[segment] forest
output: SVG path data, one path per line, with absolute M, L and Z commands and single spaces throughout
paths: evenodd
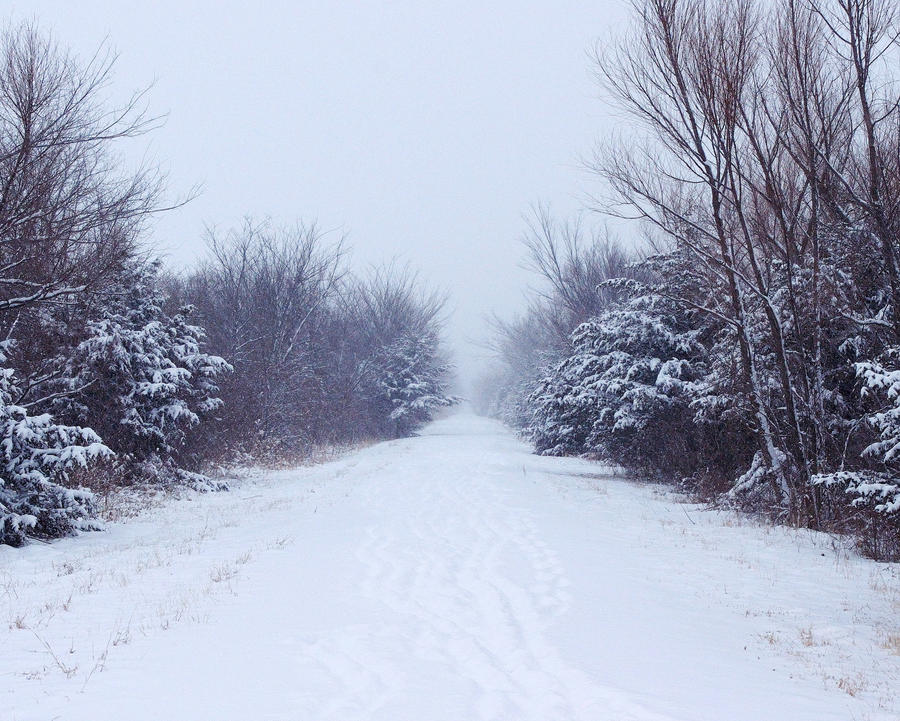
M 897 721 L 900 710 L 900 0 L 640 0 L 342 3 L 29 1 L 0 28 L 0 721 L 139 721 Z
M 712 1 L 638 0 L 630 33 L 592 57 L 596 78 L 629 129 L 602 139 L 587 164 L 603 189 L 594 197 L 595 209 L 617 219 L 642 241 L 586 230 L 581 220 L 556 219 L 548 208 L 537 207 L 524 235 L 530 265 L 543 283 L 531 296 L 527 312 L 513 321 L 497 319 L 491 345 L 499 360 L 478 393 L 482 409 L 520 429 L 543 455 L 585 455 L 625 468 L 635 476 L 673 484 L 692 497 L 749 510 L 794 526 L 856 535 L 863 552 L 877 559 L 900 558 L 900 128 L 897 75 L 898 5 L 886 0 L 718 0 Z
M 29 538 L 48 539 L 95 527 L 96 492 L 143 484 L 211 489 L 221 485 L 207 474 L 215 465 L 242 462 L 269 464 L 303 460 L 316 448 L 406 436 L 455 400 L 447 393 L 450 366 L 440 339 L 446 296 L 426 288 L 412 269 L 397 262 L 353 273 L 345 240 L 302 222 L 286 226 L 250 218 L 229 232 L 209 231 L 206 257 L 197 266 L 175 273 L 162 266 L 147 228 L 152 217 L 178 206 L 164 202 L 165 178 L 152 163 L 127 171 L 117 150 L 123 141 L 152 132 L 159 122 L 147 110 L 143 91 L 119 107 L 105 101 L 117 57 L 104 48 L 84 63 L 31 22 L 10 26 L 0 39 L 0 425 L 3 471 L 0 480 L 0 544 L 21 545 Z

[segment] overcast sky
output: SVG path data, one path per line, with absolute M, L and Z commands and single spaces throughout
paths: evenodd
M 204 225 L 229 228 L 246 215 L 289 223 L 301 218 L 348 235 L 356 267 L 397 258 L 411 262 L 426 280 L 450 291 L 453 314 L 448 334 L 464 374 L 478 367 L 478 351 L 468 341 L 485 337 L 483 315 L 494 310 L 508 317 L 520 306 L 527 275 L 520 267 L 522 216 L 534 202 L 548 202 L 562 215 L 581 209 L 592 182 L 579 163 L 611 123 L 591 73 L 588 52 L 595 42 L 622 31 L 628 0 L 453 2 L 405 1 L 399 2 L 249 2 L 13 0 L 12 19 L 32 18 L 83 57 L 107 39 L 119 55 L 114 90 L 122 95 L 154 82 L 149 99 L 152 112 L 169 114 L 164 127 L 152 134 L 150 153 L 168 170 L 171 195 L 202 184 L 202 193 L 188 205 L 161 218 L 152 230 L 153 240 L 175 267 L 187 267 L 204 252 Z

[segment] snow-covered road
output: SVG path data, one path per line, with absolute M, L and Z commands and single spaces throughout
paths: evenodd
M 0 609 L 6 614 L 0 656 L 0 719 L 287 721 L 471 721 L 507 719 L 511 721 L 836 721 L 894 719 L 900 714 L 900 574 L 896 565 L 879 565 L 836 552 L 827 536 L 762 527 L 736 517 L 675 503 L 657 490 L 624 482 L 585 461 L 534 457 L 499 424 L 462 413 L 433 424 L 418 438 L 380 444 L 321 466 L 270 474 L 231 491 L 167 504 L 106 532 L 20 550 L 0 548 Z

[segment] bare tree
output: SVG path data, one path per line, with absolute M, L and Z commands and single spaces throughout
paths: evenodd
M 159 209 L 162 178 L 154 168 L 147 166 L 125 173 L 111 148 L 118 141 L 143 134 L 158 124 L 142 108 L 143 93 L 137 93 L 124 106 L 108 109 L 102 98 L 111 78 L 116 56 L 102 49 L 83 65 L 31 24 L 10 27 L 0 38 L 0 311 L 9 325 L 16 309 L 43 302 L 63 302 L 117 272 L 124 259 L 136 251 L 138 232 L 148 215 Z
M 414 428 L 436 408 L 452 401 L 446 390 L 450 380 L 451 368 L 439 338 L 444 323 L 447 295 L 440 290 L 428 289 L 410 266 L 391 263 L 371 269 L 368 275 L 350 277 L 343 288 L 335 316 L 339 331 L 331 334 L 331 344 L 338 350 L 334 367 L 338 372 L 334 378 L 335 392 L 342 401 L 334 407 L 333 418 L 336 428 L 355 437 L 376 437 L 407 434 L 409 421 Z M 397 417 L 397 408 L 407 404 L 400 389 L 404 383 L 410 390 L 407 395 L 422 407 L 423 414 L 414 413 Z M 415 376 L 420 387 L 413 391 L 409 380 Z
M 628 251 L 606 231 L 588 233 L 579 217 L 566 223 L 553 217 L 548 208 L 538 206 L 526 220 L 526 230 L 521 240 L 526 251 L 525 267 L 534 273 L 537 283 L 528 290 L 526 311 L 520 316 L 510 320 L 494 316 L 490 318 L 491 336 L 485 348 L 494 357 L 497 367 L 490 369 L 489 380 L 479 384 L 479 395 L 489 395 L 491 400 L 476 399 L 483 409 L 495 414 L 517 427 L 527 426 L 530 418 L 529 397 L 545 373 L 572 351 L 571 335 L 578 325 L 601 313 L 621 297 L 621 293 L 606 283 L 612 279 L 634 277 L 637 254 Z
M 588 236 L 579 217 L 567 222 L 560 221 L 551 215 L 549 208 L 537 206 L 527 220 L 527 229 L 522 239 L 527 252 L 526 267 L 537 275 L 544 285 L 535 287 L 532 291 L 533 298 L 545 308 L 543 316 L 550 327 L 566 344 L 573 328 L 593 316 L 616 299 L 615 292 L 602 284 L 611 278 L 628 277 L 633 259 L 606 229 Z
M 722 293 L 696 296 L 694 307 L 727 323 L 737 340 L 743 385 L 752 409 L 761 454 L 776 500 L 788 495 L 793 513 L 799 513 L 800 493 L 786 464 L 793 457 L 795 467 L 807 473 L 795 417 L 787 419 L 789 442 L 780 438 L 768 409 L 768 396 L 751 328 L 753 306 L 761 303 L 774 336 L 781 338 L 780 320 L 773 311 L 764 269 L 751 236 L 745 205 L 748 188 L 741 168 L 745 150 L 742 125 L 760 52 L 758 18 L 752 0 L 683 3 L 676 0 L 644 0 L 635 4 L 639 20 L 635 36 L 618 45 L 612 55 L 596 57 L 601 78 L 619 104 L 648 130 L 653 142 L 632 151 L 623 146 L 599 156 L 594 169 L 608 180 L 621 205 L 611 212 L 642 219 L 694 255 L 701 274 Z M 793 397 L 782 348 L 778 351 L 783 402 L 792 407 Z M 718 305 L 716 298 L 724 296 L 728 302 Z
M 186 282 L 187 299 L 196 306 L 208 334 L 208 348 L 234 365 L 234 372 L 221 388 L 226 410 L 223 431 L 248 444 L 292 444 L 298 447 L 314 439 L 313 420 L 322 400 L 321 378 L 325 361 L 316 348 L 317 338 L 330 311 L 329 305 L 345 272 L 342 238 L 330 245 L 315 225 L 279 228 L 247 219 L 241 227 L 222 236 L 209 232 L 209 257 Z

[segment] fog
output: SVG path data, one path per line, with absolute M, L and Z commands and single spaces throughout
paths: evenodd
M 486 337 L 485 314 L 495 311 L 508 317 L 521 305 L 528 274 L 521 268 L 523 216 L 534 202 L 549 203 L 561 216 L 582 210 L 593 181 L 580 162 L 611 122 L 592 73 L 588 54 L 596 40 L 616 34 L 626 14 L 626 0 L 579 2 L 418 3 L 230 2 L 77 3 L 42 1 L 12 3 L 11 19 L 34 18 L 61 43 L 86 58 L 105 42 L 119 54 L 111 95 L 119 98 L 150 84 L 149 111 L 167 116 L 162 127 L 130 147 L 131 160 L 149 156 L 167 171 L 170 196 L 182 197 L 199 185 L 199 193 L 188 205 L 159 217 L 148 233 L 173 267 L 188 267 L 204 253 L 204 227 L 229 228 L 248 215 L 290 223 L 301 217 L 348 239 L 357 268 L 394 259 L 412 264 L 427 282 L 445 288 L 450 295 L 448 337 L 463 377 L 470 377 L 484 362 L 478 342 Z

